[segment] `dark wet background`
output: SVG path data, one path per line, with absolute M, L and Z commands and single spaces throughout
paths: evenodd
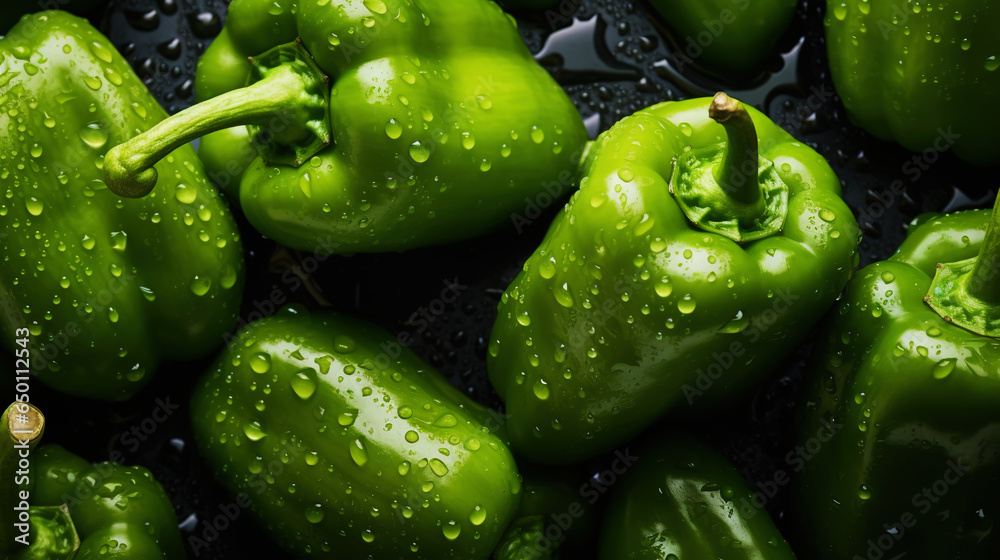
M 725 84 L 689 66 L 680 74 L 672 57 L 676 42 L 643 3 L 614 0 L 567 0 L 564 4 L 578 7 L 571 15 L 516 12 L 527 45 L 566 88 L 595 134 L 632 112 L 660 101 L 707 95 L 721 89 L 759 108 L 791 133 L 823 154 L 842 179 L 846 200 L 858 216 L 864 232 L 862 265 L 890 256 L 905 234 L 905 224 L 919 212 L 988 206 L 993 199 L 983 173 L 946 154 L 921 171 L 916 181 L 903 165 L 915 155 L 851 127 L 829 79 L 822 31 L 823 1 L 804 0 L 770 65 L 771 70 L 749 84 Z M 410 332 L 414 351 L 478 401 L 496 407 L 502 405 L 488 384 L 485 366 L 486 343 L 499 297 L 543 236 L 555 211 L 554 207 L 519 234 L 511 225 L 489 236 L 458 245 L 396 254 L 330 258 L 324 261 L 280 249 L 241 222 L 249 275 L 243 318 L 256 311 L 269 312 L 271 290 L 278 288 L 288 299 L 318 309 L 324 301 L 336 310 L 367 319 L 394 333 Z M 186 540 L 193 534 L 204 539 L 205 521 L 220 515 L 220 506 L 233 502 L 202 464 L 192 442 L 187 402 L 191 387 L 210 360 L 199 363 L 165 364 L 152 384 L 131 402 L 115 405 L 84 403 L 58 395 L 35 383 L 31 397 L 49 416 L 46 442 L 59 443 L 93 461 L 107 460 L 117 450 L 127 463 L 148 466 L 173 498 Z M 170 113 L 192 104 L 195 62 L 224 23 L 226 0 L 121 0 L 92 15 Z M 677 421 L 717 445 L 741 470 L 754 489 L 789 467 L 784 458 L 794 448 L 791 423 L 810 344 L 797 349 L 758 392 L 710 419 Z M 192 559 L 284 558 L 244 512 Z M 313 288 L 290 291 L 281 276 L 294 262 L 312 270 Z M 784 531 L 789 488 L 783 487 L 766 505 Z M 164 424 L 149 422 L 158 400 L 181 405 Z M 582 484 L 588 475 L 610 467 L 612 457 L 598 457 L 577 471 Z M 453 304 L 441 303 L 447 280 L 466 286 Z M 906 194 L 900 197 L 888 189 L 895 179 L 905 182 Z

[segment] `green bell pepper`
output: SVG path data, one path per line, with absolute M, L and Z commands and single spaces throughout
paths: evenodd
M 18 21 L 24 15 L 32 12 L 53 9 L 65 10 L 81 16 L 94 12 L 98 6 L 105 4 L 107 0 L 7 0 L 0 4 L 0 35 L 5 35 Z
M 489 376 L 506 406 L 512 448 L 539 463 L 568 463 L 608 450 L 630 439 L 667 411 L 689 406 L 709 407 L 730 401 L 761 381 L 803 337 L 838 296 L 857 260 L 858 225 L 840 197 L 840 182 L 823 158 L 756 111 L 720 93 L 715 100 L 697 99 L 656 105 L 623 120 L 599 138 L 588 159 L 586 178 L 501 299 L 488 350 Z
M 12 489 L 16 498 L 4 503 L 4 526 L 0 533 L 0 552 L 14 560 L 41 560 L 150 559 L 178 560 L 185 557 L 173 506 L 160 485 L 146 468 L 127 467 L 111 462 L 91 464 L 55 444 L 33 449 L 44 433 L 44 418 L 34 406 L 25 414 L 22 403 L 14 403 L 3 416 L 2 426 L 4 441 L 0 449 L 0 472 L 3 476 L 5 494 Z M 18 514 L 17 524 L 5 523 L 9 511 Z M 12 526 L 18 533 L 9 538 Z M 24 520 L 21 514 L 29 503 Z
M 579 113 L 558 84 L 534 61 L 510 17 L 491 1 L 395 0 L 296 2 L 288 0 L 237 0 L 230 4 L 226 30 L 199 62 L 199 95 L 212 98 L 180 113 L 111 152 L 105 168 L 109 188 L 123 196 L 142 197 L 154 187 L 157 178 L 148 167 L 176 147 L 210 132 L 245 124 L 259 154 L 245 170 L 241 142 L 228 142 L 229 158 L 218 141 L 212 149 L 211 164 L 228 166 L 210 172 L 228 182 L 240 177 L 239 202 L 252 226 L 285 246 L 306 250 L 333 243 L 337 253 L 394 251 L 464 239 L 490 231 L 509 220 L 554 182 L 559 193 L 569 188 L 588 136 Z
M 795 556 L 766 511 L 754 509 L 752 492 L 740 474 L 726 459 L 710 448 L 688 437 L 675 435 L 665 438 L 637 453 L 639 460 L 613 492 L 600 537 L 600 560 L 683 560 L 687 559 L 766 560 L 794 560 Z
M 797 0 L 649 0 L 650 4 L 676 36 L 678 60 L 683 64 L 693 64 L 711 71 L 728 80 L 742 80 L 757 77 L 767 57 L 773 55 L 778 42 L 790 24 L 797 5 Z
M 208 182 L 193 149 L 184 147 L 156 166 L 164 178 L 156 195 L 140 200 L 123 199 L 106 189 L 101 170 L 108 147 L 154 125 L 166 115 L 112 44 L 85 21 L 63 12 L 45 12 L 25 17 L 0 44 L 0 97 L 3 107 L 0 124 L 7 132 L 0 137 L 0 173 L 8 193 L 0 202 L 0 254 L 5 255 L 0 264 L 0 334 L 4 346 L 18 354 L 20 374 L 34 373 L 44 383 L 69 394 L 106 400 L 126 400 L 147 383 L 162 359 L 184 360 L 204 356 L 221 343 L 223 334 L 236 324 L 243 282 L 242 251 L 238 229 L 224 202 Z
M 953 149 L 958 157 L 975 165 L 994 165 L 1000 162 L 1000 129 L 990 113 L 978 110 L 1000 104 L 1000 26 L 1000 5 L 982 0 L 952 0 L 933 9 L 931 5 L 861 0 L 827 0 L 826 38 L 831 75 L 836 89 L 852 121 L 880 139 L 894 141 L 913 151 Z
M 297 556 L 313 558 L 488 558 L 517 509 L 521 484 L 516 465 L 504 442 L 484 427 L 487 413 L 386 333 L 362 322 L 335 315 L 308 315 L 289 309 L 244 328 L 196 388 L 191 402 L 196 444 L 220 481 L 249 506 L 272 538 Z
M 998 557 L 1000 541 L 992 530 L 1000 520 L 995 505 L 1000 496 L 995 482 L 1000 473 L 1000 309 L 1000 226 L 1000 204 L 992 211 L 970 211 L 922 218 L 892 258 L 863 268 L 852 282 L 816 353 L 816 362 L 801 420 L 803 439 L 822 421 L 832 421 L 844 427 L 836 437 L 816 450 L 797 481 L 796 500 L 810 558 L 901 557 L 982 559 Z

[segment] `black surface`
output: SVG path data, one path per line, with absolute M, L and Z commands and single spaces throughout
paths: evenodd
M 914 154 L 875 139 L 850 125 L 828 77 L 822 30 L 823 2 L 802 1 L 792 27 L 780 43 L 785 56 L 773 56 L 773 72 L 760 76 L 755 84 L 723 84 L 687 67 L 683 77 L 670 72 L 671 38 L 663 26 L 648 15 L 644 4 L 608 0 L 566 0 L 579 8 L 570 16 L 517 12 L 525 41 L 566 88 L 592 127 L 603 131 L 624 116 L 655 102 L 710 94 L 721 88 L 760 108 L 782 126 L 825 156 L 842 180 L 846 199 L 863 225 L 862 265 L 890 256 L 905 234 L 905 224 L 919 212 L 989 204 L 985 196 L 996 183 L 983 181 L 984 174 L 944 153 L 914 180 Z M 241 222 L 247 256 L 248 278 L 243 317 L 273 312 L 271 292 L 315 309 L 325 302 L 335 310 L 368 319 L 393 333 L 407 332 L 414 336 L 413 350 L 477 400 L 494 407 L 502 405 L 487 382 L 485 364 L 486 343 L 500 295 L 543 236 L 556 208 L 550 208 L 520 234 L 510 225 L 487 237 L 453 246 L 394 254 L 322 259 L 281 250 Z M 209 360 L 200 363 L 166 364 L 149 387 L 129 403 L 113 405 L 79 402 L 34 384 L 31 397 L 49 416 L 46 441 L 61 444 L 93 461 L 106 460 L 117 450 L 125 463 L 149 466 L 171 495 L 187 537 L 204 537 L 204 522 L 220 515 L 220 506 L 233 503 L 200 461 L 192 441 L 187 401 L 192 386 Z M 114 3 L 100 19 L 103 28 L 167 109 L 173 113 L 193 102 L 191 83 L 196 60 L 224 21 L 224 0 L 127 0 Z M 790 426 L 810 343 L 796 349 L 769 382 L 747 400 L 708 419 L 667 419 L 707 438 L 736 463 L 753 486 L 773 479 L 776 472 L 789 469 L 784 456 L 794 448 Z M 284 558 L 244 512 L 192 559 Z M 290 290 L 283 276 L 294 262 L 309 270 L 317 290 Z M 783 529 L 788 487 L 784 487 L 766 504 Z M 160 401 L 180 405 L 164 424 L 148 421 Z M 438 304 L 449 280 L 464 286 L 453 304 Z M 591 472 L 608 468 L 611 460 L 604 456 L 587 464 Z M 904 195 L 894 195 L 889 186 L 897 179 L 905 184 Z M 142 427 L 155 426 L 148 437 Z

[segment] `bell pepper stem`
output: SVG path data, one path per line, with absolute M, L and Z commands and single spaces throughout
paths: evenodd
M 1000 305 L 1000 278 L 997 278 L 997 271 L 1000 267 L 1000 196 L 998 196 L 995 203 L 991 220 L 986 233 L 981 250 L 969 275 L 969 281 L 965 283 L 966 290 L 970 296 L 988 305 Z
M 315 78 L 289 65 L 278 65 L 265 74 L 261 80 L 245 87 L 228 92 L 193 106 L 162 121 L 143 133 L 113 148 L 107 153 L 104 166 L 105 178 L 108 188 L 117 195 L 129 198 L 139 198 L 149 193 L 156 185 L 157 175 L 154 165 L 171 152 L 195 139 L 215 131 L 242 125 L 265 126 L 276 118 L 283 123 L 296 123 L 309 128 L 309 114 L 302 110 L 304 93 Z
M 13 482 L 18 476 L 19 464 L 24 455 L 24 445 L 30 451 L 42 437 L 45 426 L 45 419 L 39 409 L 30 404 L 17 402 L 9 406 L 0 417 L 0 502 L 3 508 L 0 512 L 0 557 L 7 558 L 15 548 L 16 533 L 14 524 L 18 522 L 15 517 L 14 506 L 20 502 L 19 491 L 23 489 Z
M 750 115 L 738 100 L 732 98 L 723 92 L 718 92 L 715 96 L 709 108 L 709 116 L 725 128 L 729 143 L 724 147 L 725 155 L 722 163 L 715 172 L 716 181 L 729 196 L 743 204 L 754 204 L 763 196 L 758 181 L 759 151 L 757 133 Z

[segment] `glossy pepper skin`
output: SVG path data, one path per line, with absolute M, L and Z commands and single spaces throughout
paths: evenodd
M 102 400 L 125 400 L 147 384 L 162 359 L 184 360 L 203 356 L 222 342 L 222 335 L 236 323 L 243 282 L 242 250 L 237 227 L 221 198 L 207 181 L 195 153 L 186 146 L 157 166 L 163 179 L 155 195 L 137 201 L 116 196 L 103 185 L 101 168 L 106 149 L 165 118 L 163 111 L 110 42 L 85 21 L 60 11 L 26 16 L 0 44 L 0 97 L 5 100 L 0 117 L 0 173 L 8 196 L 0 200 L 0 336 L 10 352 L 22 349 L 14 341 L 27 340 L 31 360 L 18 362 L 17 369 L 30 369 L 40 380 L 62 392 Z
M 198 64 L 198 95 L 206 101 L 179 114 L 166 126 L 117 149 L 106 168 L 110 188 L 126 196 L 141 196 L 156 184 L 144 169 L 169 148 L 206 133 L 239 125 L 256 125 L 249 131 L 206 137 L 210 171 L 230 192 L 238 179 L 240 205 L 253 227 L 284 245 L 305 250 L 332 244 L 338 253 L 395 251 L 470 238 L 501 226 L 553 182 L 569 189 L 587 137 L 580 115 L 562 89 L 533 59 L 510 17 L 490 0 L 468 0 L 458 5 L 446 0 L 294 2 L 287 0 L 236 0 L 230 5 L 226 28 Z M 247 165 L 245 134 L 254 139 L 261 155 Z
M 986 233 L 991 220 L 989 211 L 970 211 L 922 218 L 892 258 L 863 268 L 852 281 L 818 348 L 800 424 L 802 442 L 807 442 L 822 421 L 840 425 L 838 434 L 816 451 L 797 479 L 797 517 L 809 558 L 826 559 L 883 556 L 953 559 L 996 558 L 1000 545 L 993 529 L 998 521 L 996 480 L 1000 473 L 1000 338 L 996 325 L 1000 312 L 996 273 L 1000 250 L 1000 231 L 993 216 L 993 234 Z M 985 266 L 964 281 L 967 296 L 978 287 L 977 302 L 966 298 L 962 304 L 974 313 L 967 318 L 957 308 L 942 314 L 932 307 L 955 286 L 939 281 L 957 261 L 967 270 L 975 258 Z M 981 318 L 994 319 L 990 336 L 968 330 Z
M 961 159 L 976 165 L 994 165 L 1000 162 L 1000 133 L 994 119 L 983 108 L 1000 104 L 1000 36 L 995 32 L 1000 25 L 1000 4 L 980 0 L 952 0 L 934 9 L 923 9 L 887 2 L 869 2 L 862 0 L 827 0 L 826 37 L 831 75 L 836 89 L 852 121 L 880 139 L 894 141 L 913 151 L 952 149 Z
M 753 493 L 737 470 L 723 457 L 707 446 L 686 436 L 673 435 L 662 439 L 638 452 L 638 461 L 614 489 L 601 532 L 599 560 L 699 560 L 706 559 L 747 560 L 794 560 L 795 556 L 766 511 L 753 506 Z
M 820 155 L 794 139 L 759 112 L 748 107 L 731 133 L 708 117 L 712 99 L 695 99 L 652 106 L 620 122 L 599 138 L 589 156 L 581 186 L 502 297 L 491 335 L 488 359 L 489 378 L 505 402 L 512 448 L 539 463 L 568 463 L 606 451 L 630 439 L 665 412 L 692 406 L 706 408 L 730 401 L 762 380 L 815 324 L 851 276 L 859 232 L 854 216 L 841 199 L 838 179 Z M 759 179 L 732 193 L 710 183 L 712 163 L 727 158 L 714 168 L 727 183 L 741 178 L 731 170 L 757 163 Z M 730 158 L 747 153 L 741 164 Z
M 680 51 L 678 55 L 680 61 L 710 70 L 728 80 L 754 78 L 761 72 L 764 61 L 773 54 L 779 40 L 790 25 L 798 0 L 648 0 L 651 6 L 674 33 Z
M 233 492 L 249 495 L 252 511 L 274 539 L 296 556 L 312 558 L 488 558 L 517 509 L 521 482 L 513 458 L 503 441 L 484 428 L 485 412 L 386 333 L 359 321 L 336 315 L 305 315 L 290 309 L 244 328 L 196 388 L 192 401 L 192 415 L 197 446 L 221 482 Z
M 32 493 L 32 505 L 37 507 L 66 506 L 80 540 L 80 546 L 72 560 L 114 559 L 129 560 L 182 560 L 185 556 L 174 508 L 161 486 L 146 468 L 135 466 L 128 467 L 111 462 L 92 464 L 56 445 L 50 444 L 41 447 L 32 454 L 32 469 L 36 477 Z M 15 555 L 14 560 L 34 560 L 38 558 L 61 558 L 61 546 L 55 546 L 54 557 L 37 548 L 40 541 Z

